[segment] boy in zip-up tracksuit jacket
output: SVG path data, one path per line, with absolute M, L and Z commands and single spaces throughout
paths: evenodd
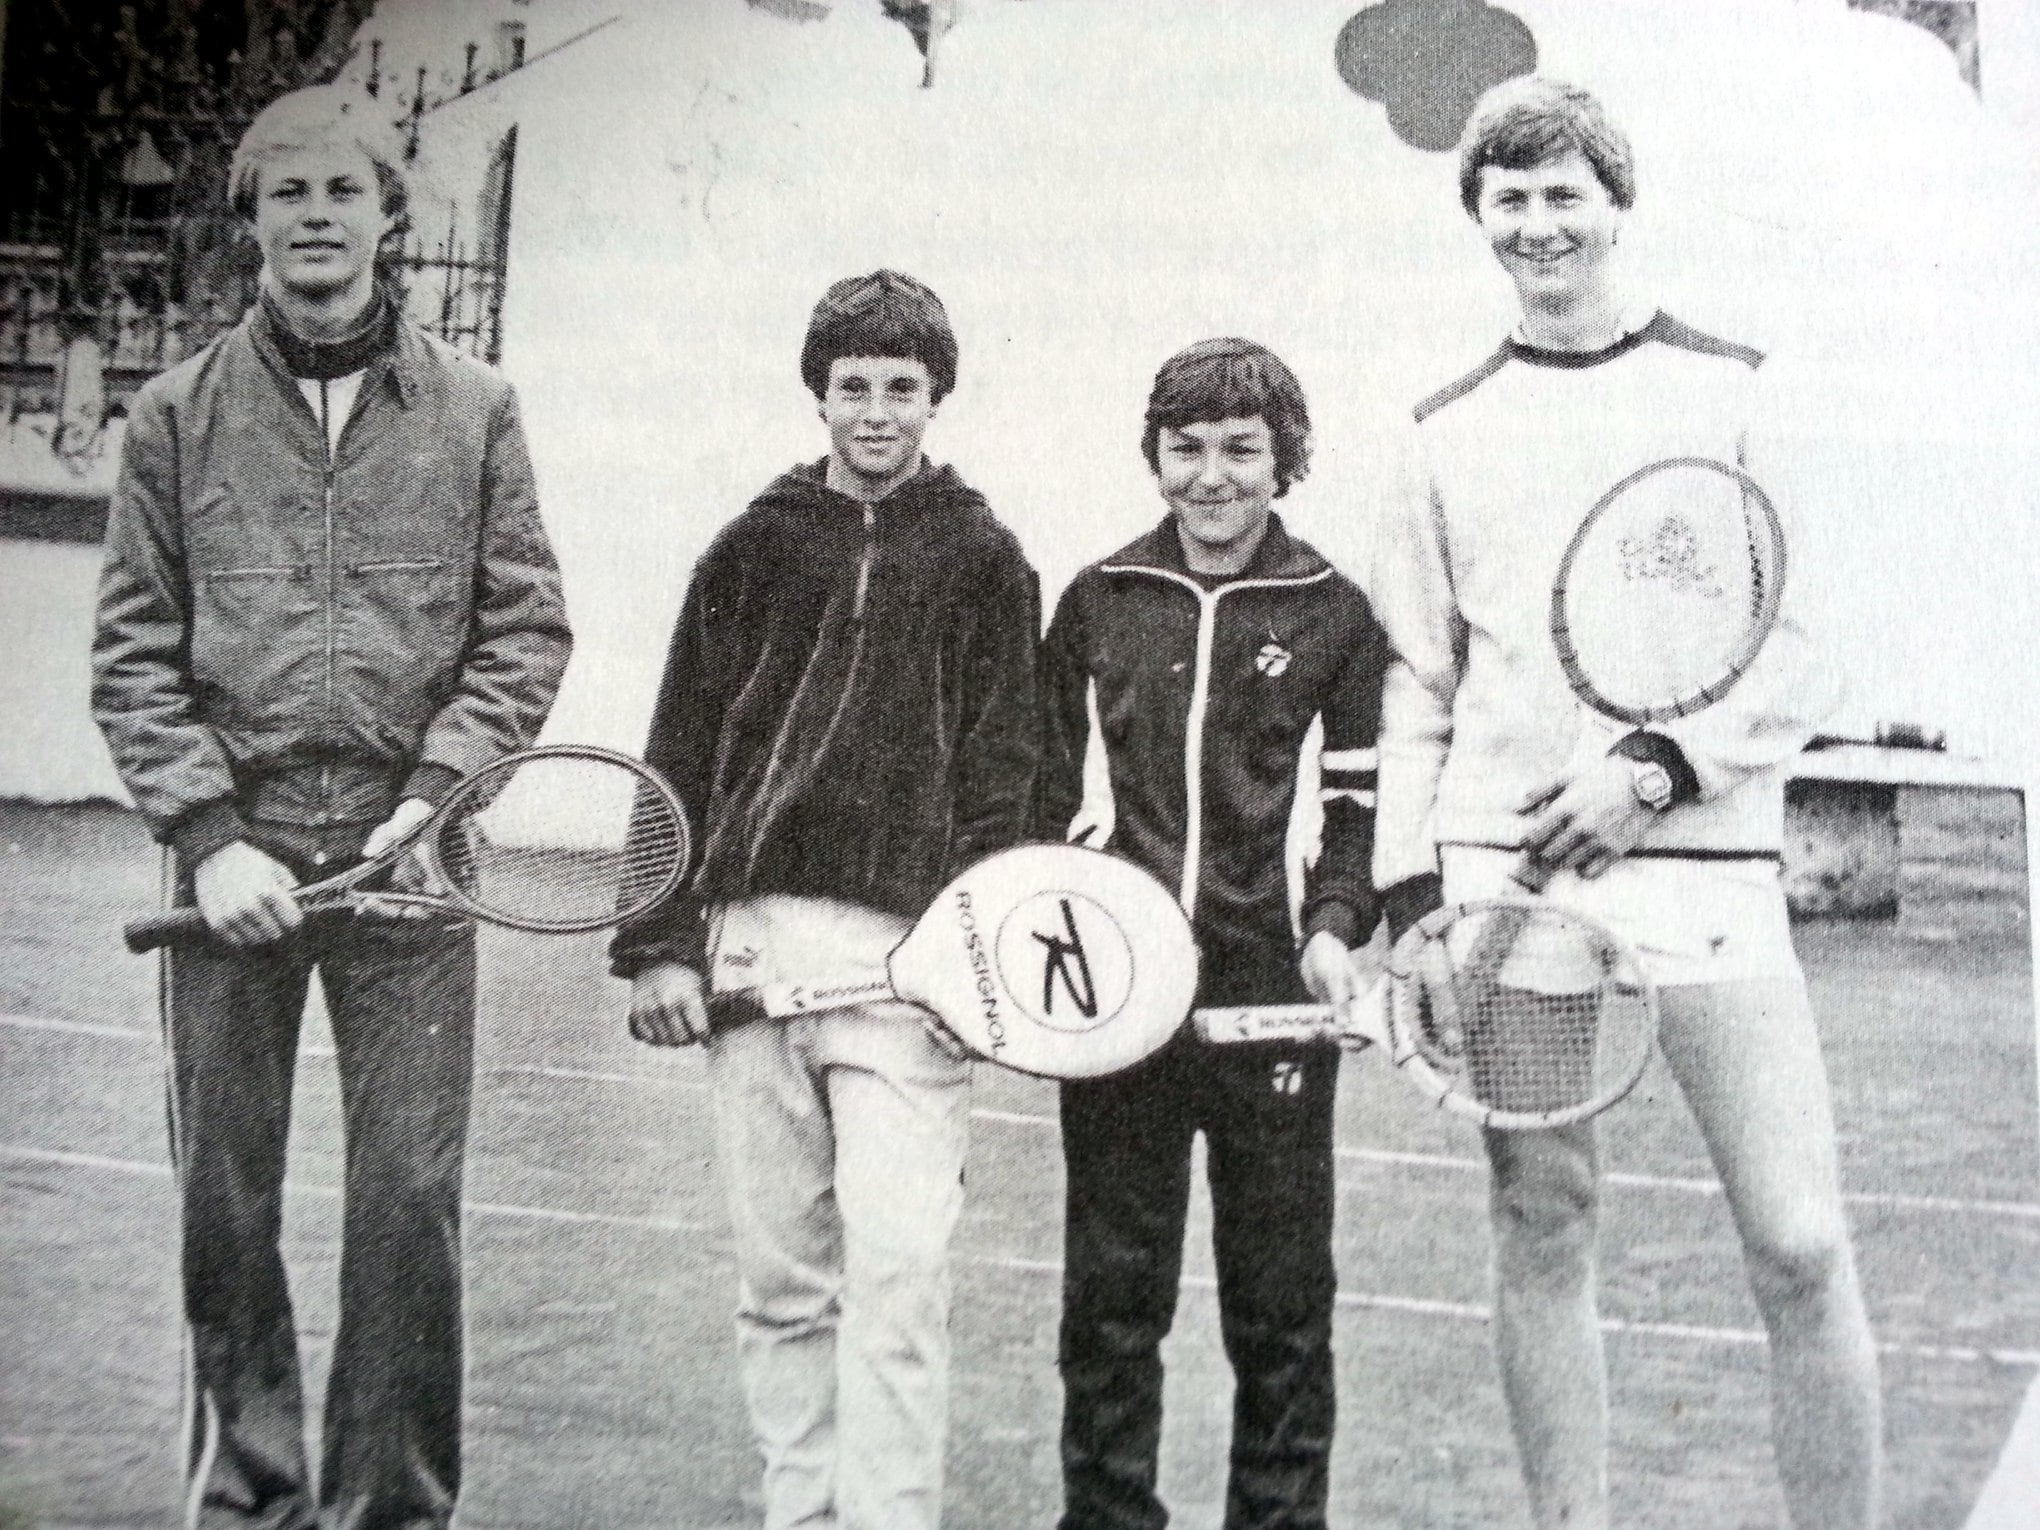
M 1377 915 L 1369 877 L 1380 686 L 1390 653 L 1363 594 L 1269 509 L 1307 467 L 1308 421 L 1302 389 L 1279 357 L 1248 341 L 1221 338 L 1190 347 L 1160 369 L 1149 403 L 1142 447 L 1172 513 L 1154 530 L 1078 575 L 1063 595 L 1043 648 L 1044 749 L 1037 831 L 1107 844 L 1175 889 L 1199 939 L 1201 1005 L 1349 1000 L 1354 982 L 1347 950 L 1370 933 Z M 1237 1379 L 1226 1527 L 1323 1527 L 1333 1426 L 1333 1111 L 1339 1052 L 1331 1043 L 1207 1044 L 1187 1027 L 1153 1057 L 1116 1076 L 1063 1084 L 1060 1115 L 1067 1177 L 1065 1290 L 1058 1359 L 1064 1383 L 1064 1530 L 1154 1530 L 1168 1518 L 1155 1493 L 1162 1396 L 1161 1342 L 1172 1323 L 1180 1275 L 1193 1136 L 1207 1136 L 1221 1328 Z M 1301 909 L 1302 953 L 1290 908 L 1288 838 L 1304 750 L 1320 718 L 1323 831 Z M 1084 758 L 1094 717 L 1109 768 L 1110 822 L 1083 803 Z
M 957 870 L 1024 837 L 1037 763 L 1034 664 L 1040 613 L 1036 578 L 1011 535 L 953 470 L 924 461 L 921 434 L 956 376 L 956 345 L 939 299 L 914 279 L 886 270 L 834 284 L 813 314 L 801 367 L 832 438 L 828 458 L 785 473 L 724 529 L 697 565 L 675 633 L 645 752 L 687 802 L 697 848 L 684 891 L 616 936 L 612 967 L 633 981 L 631 1031 L 653 1045 L 705 1042 L 719 1164 L 731 1217 L 741 1286 L 737 1324 L 743 1380 L 764 1465 L 765 1527 L 931 1530 L 939 1521 L 946 1416 L 948 1245 L 961 1209 L 969 1069 L 916 1007 L 894 1000 L 774 1021 L 759 1018 L 756 990 L 769 982 L 876 977 L 913 920 Z

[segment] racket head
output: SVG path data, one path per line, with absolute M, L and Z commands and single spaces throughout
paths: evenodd
M 685 810 L 669 784 L 652 768 L 624 754 L 591 746 L 560 744 L 508 755 L 463 779 L 436 811 L 419 845 L 436 899 L 470 916 L 515 929 L 541 933 L 574 933 L 603 928 L 647 913 L 675 892 L 687 868 L 692 843 Z
M 1118 1071 L 1152 1054 L 1182 1026 L 1195 995 L 1199 959 L 1188 920 L 1166 888 L 1145 871 L 1110 853 L 1065 844 L 1033 844 L 1002 851 L 971 866 L 943 889 L 889 960 L 890 973 L 897 995 L 927 1008 L 978 1054 L 1018 1071 L 1056 1079 L 1093 1078 Z
M 1450 905 L 1428 915 L 1409 930 L 1391 953 L 1388 1025 L 1391 1057 L 1409 1080 L 1448 1111 L 1500 1131 L 1548 1129 L 1591 1119 L 1628 1095 L 1639 1081 L 1655 1046 L 1658 1018 L 1657 989 L 1634 950 L 1599 923 L 1540 898 L 1495 898 Z
M 1607 717 L 1639 727 L 1690 715 L 1718 701 L 1753 664 L 1778 617 L 1786 578 L 1786 539 L 1776 506 L 1764 488 L 1740 467 L 1708 457 L 1682 456 L 1656 460 L 1619 481 L 1598 500 L 1574 534 L 1561 560 L 1551 598 L 1549 630 L 1568 684 L 1581 700 Z

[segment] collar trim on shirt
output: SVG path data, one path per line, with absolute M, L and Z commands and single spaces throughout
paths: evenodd
M 1624 355 L 1653 339 L 1660 338 L 1656 331 L 1666 316 L 1657 310 L 1629 328 L 1611 344 L 1589 351 L 1560 350 L 1533 345 L 1514 333 L 1505 340 L 1503 348 L 1508 357 L 1536 365 L 1567 369 L 1580 369 L 1596 366 Z
M 1656 309 L 1611 344 L 1593 351 L 1573 352 L 1533 346 L 1514 333 L 1503 341 L 1498 349 L 1465 376 L 1421 401 L 1412 412 L 1418 425 L 1447 406 L 1472 393 L 1512 361 L 1559 370 L 1585 370 L 1626 355 L 1649 343 L 1660 343 L 1681 350 L 1738 361 L 1754 369 L 1765 360 L 1762 351 L 1699 331 Z
M 1313 547 L 1290 536 L 1279 513 L 1271 513 L 1265 534 L 1246 567 L 1207 586 L 1189 570 L 1173 515 L 1096 566 L 1101 572 L 1114 574 L 1139 572 L 1159 574 L 1197 588 L 1223 590 L 1245 585 L 1260 586 L 1315 583 L 1331 576 L 1335 569 Z

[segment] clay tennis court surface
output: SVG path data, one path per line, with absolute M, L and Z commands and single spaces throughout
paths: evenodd
M 712 1170 L 699 1058 L 638 1048 L 621 1028 L 622 987 L 600 976 L 600 940 L 488 936 L 467 1222 L 471 1343 L 465 1526 L 701 1529 L 755 1524 L 754 1471 L 728 1339 L 734 1275 Z M 0 1526 L 162 1526 L 176 1523 L 179 1338 L 153 962 L 123 952 L 117 925 L 155 902 L 158 861 L 131 817 L 105 809 L 0 808 Z M 2028 955 L 2023 940 L 1906 941 L 1883 925 L 1832 921 L 1800 929 L 1837 1093 L 1849 1209 L 1885 1370 L 1894 1528 L 1958 1527 L 2040 1362 L 2040 1182 Z M 1527 1525 L 1487 1346 L 1483 1188 L 1470 1132 L 1427 1111 L 1366 1057 L 1348 1059 L 1340 1110 L 1340 1403 L 1333 1523 L 1485 1528 Z M 1781 1523 L 1766 1441 L 1763 1357 L 1731 1227 L 1691 1125 L 1655 1064 L 1641 1097 L 1611 1118 L 1602 1276 L 1612 1382 L 1616 1519 L 1661 1530 L 1735 1530 Z M 1047 1527 L 1055 1516 L 1060 1169 L 1050 1087 L 981 1068 L 958 1275 L 948 1524 Z M 1219 1523 L 1229 1402 L 1200 1212 L 1169 1364 L 1164 1493 L 1185 1528 Z M 315 1018 L 300 1071 L 286 1239 L 315 1397 L 327 1358 L 336 1270 L 340 1136 L 329 1042 Z

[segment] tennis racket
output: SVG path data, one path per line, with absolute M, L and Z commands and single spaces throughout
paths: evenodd
M 1786 540 L 1778 509 L 1760 484 L 1741 468 L 1709 457 L 1683 456 L 1657 460 L 1624 477 L 1601 496 L 1575 531 L 1561 559 L 1551 594 L 1548 629 L 1568 686 L 1584 708 L 1581 754 L 1602 738 L 1696 714 L 1724 698 L 1753 666 L 1777 622 L 1785 588 Z M 1514 918 L 1500 913 L 1488 920 L 1462 976 L 1471 985 L 1490 981 L 1508 957 L 1517 933 Z M 1511 876 L 1529 894 L 1543 893 L 1558 867 L 1526 853 Z
M 1640 1080 L 1654 1047 L 1659 1010 L 1656 989 L 1633 950 L 1596 922 L 1542 900 L 1478 900 L 1437 910 L 1414 925 L 1392 951 L 1386 972 L 1342 1015 L 1320 1004 L 1197 1010 L 1192 1022 L 1203 1038 L 1220 1043 L 1288 1039 L 1329 1039 L 1381 1046 L 1406 1081 L 1442 1109 L 1498 1131 L 1548 1129 L 1591 1119 L 1626 1097 Z M 1497 972 L 1479 979 L 1468 970 L 1501 923 L 1509 926 L 1504 960 Z
M 1189 922 L 1167 888 L 1144 870 L 1112 854 L 1071 844 L 1026 844 L 974 863 L 941 891 L 888 959 L 886 976 L 858 974 L 765 984 L 717 996 L 725 1015 L 782 1019 L 898 998 L 924 1007 L 972 1051 L 1009 1068 L 1047 1078 L 1085 1078 L 1116 1072 L 1153 1053 L 1181 1027 L 1195 995 L 1199 958 Z
M 302 911 L 345 910 L 370 915 L 417 910 L 462 916 L 533 933 L 573 933 L 602 928 L 647 912 L 674 891 L 687 865 L 690 843 L 686 814 L 669 785 L 649 767 L 623 754 L 586 746 L 551 746 L 505 756 L 463 778 L 416 831 L 360 866 L 293 891 Z M 126 945 L 139 953 L 170 943 L 205 938 L 209 928 L 197 907 L 181 907 L 125 926 Z M 387 882 L 399 863 L 414 855 L 424 871 L 418 890 L 392 888 Z

